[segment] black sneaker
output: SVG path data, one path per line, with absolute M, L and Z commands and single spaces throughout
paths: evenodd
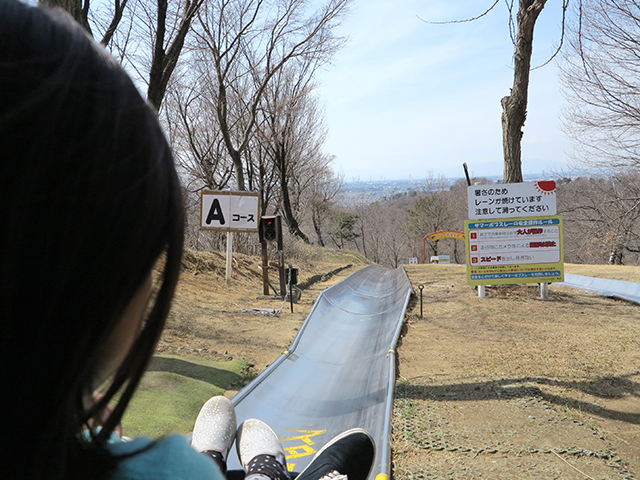
M 375 443 L 372 437 L 366 430 L 359 428 L 353 428 L 342 433 L 335 437 L 320 449 L 304 470 L 294 480 L 346 480 L 345 476 L 350 480 L 367 480 L 371 471 L 375 457 Z

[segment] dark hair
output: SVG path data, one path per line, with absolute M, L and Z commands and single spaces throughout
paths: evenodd
M 6 446 L 0 449 L 3 478 L 39 478 L 106 478 L 118 462 L 107 452 L 106 441 L 120 419 L 152 355 L 166 319 L 180 269 L 184 227 L 181 191 L 170 150 L 155 115 L 122 68 L 65 13 L 30 7 L 13 0 L 0 0 L 0 383 L 3 397 L 2 432 Z M 106 341 L 159 258 L 162 264 L 161 285 L 134 346 L 112 379 L 103 400 L 91 409 L 82 402 L 90 395 Z M 120 392 L 114 411 L 100 432 L 89 428 L 91 440 L 80 434 L 94 414 Z

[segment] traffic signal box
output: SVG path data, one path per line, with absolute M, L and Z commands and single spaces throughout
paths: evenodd
M 276 216 L 262 216 L 260 220 L 259 229 L 259 239 L 262 246 L 262 260 L 263 282 L 263 291 L 264 295 L 269 295 L 269 287 L 268 272 L 269 268 L 268 255 L 268 244 L 275 242 L 277 243 L 279 262 L 278 270 L 280 283 L 280 292 L 282 296 L 286 296 L 286 288 L 287 290 L 284 262 L 282 227 L 281 217 L 278 215 Z
M 259 238 L 260 242 L 269 242 L 278 241 L 278 245 L 282 243 L 282 233 L 281 216 L 263 216 L 260 221 L 259 232 Z

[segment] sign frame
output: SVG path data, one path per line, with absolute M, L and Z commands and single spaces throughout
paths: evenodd
M 200 197 L 200 222 L 199 229 L 204 230 L 226 232 L 235 232 L 258 233 L 259 231 L 261 204 L 260 192 L 244 191 L 220 191 L 202 190 Z M 254 212 L 255 219 L 251 221 L 256 226 L 245 226 L 233 227 L 230 222 L 228 227 L 220 226 L 210 226 L 204 225 L 205 221 L 205 216 L 210 212 L 205 213 L 205 197 L 213 197 L 218 199 L 218 204 L 221 214 L 226 218 L 233 219 L 235 216 L 244 217 L 247 209 Z M 236 212 L 232 212 L 233 202 L 241 202 L 248 199 L 256 199 L 251 201 L 251 205 L 247 205 L 246 210 L 238 211 L 239 206 L 235 205 Z M 210 210 L 213 206 L 215 200 L 211 200 Z

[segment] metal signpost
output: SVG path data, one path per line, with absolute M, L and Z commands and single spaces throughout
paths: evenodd
M 479 297 L 484 297 L 484 285 L 501 284 L 540 283 L 541 297 L 546 298 L 547 283 L 564 281 L 562 216 L 556 216 L 556 185 L 554 181 L 540 181 L 527 183 L 468 186 L 469 220 L 465 222 L 467 277 L 468 284 L 477 285 Z
M 260 205 L 259 193 L 255 192 L 233 191 L 201 191 L 201 207 L 200 230 L 215 230 L 227 232 L 226 278 L 227 284 L 230 280 L 232 271 L 232 256 L 233 232 L 258 232 Z

